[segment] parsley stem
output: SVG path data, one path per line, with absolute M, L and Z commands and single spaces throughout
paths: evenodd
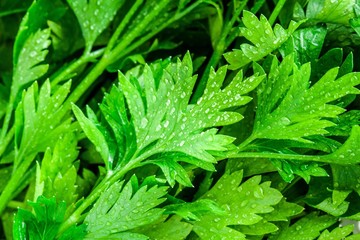
M 22 155 L 17 159 L 24 159 L 14 170 L 12 175 L 9 181 L 6 185 L 0 196 L 0 214 L 4 211 L 7 206 L 8 202 L 13 198 L 13 195 L 17 188 L 18 188 L 22 178 L 26 175 L 26 173 L 33 162 L 34 156 L 30 155 L 26 157 L 23 156 L 25 155 L 20 153 L 19 155 Z
M 170 19 L 149 33 L 142 37 L 130 46 L 122 51 L 124 52 L 119 53 L 118 58 L 124 57 L 125 56 L 131 52 L 139 47 L 147 41 L 151 39 L 153 37 L 171 24 L 187 15 L 188 14 L 192 11 L 199 5 L 203 2 L 197 2 L 192 5 L 188 7 L 183 11 L 179 13 L 178 13 Z
M 74 72 L 77 68 L 93 59 L 95 59 L 99 57 L 104 53 L 105 49 L 103 48 L 92 52 L 92 53 L 82 55 L 80 58 L 75 61 L 74 61 L 64 68 L 60 69 L 60 71 L 56 73 L 55 73 L 53 77 L 50 77 L 51 81 L 51 86 L 52 88 L 60 82 L 68 79 L 69 78 L 68 76 Z
M 77 102 L 80 98 L 94 82 L 103 72 L 106 68 L 106 67 L 120 58 L 119 55 L 122 56 L 121 54 L 144 29 L 166 6 L 169 3 L 168 0 L 164 0 L 159 3 L 157 8 L 148 15 L 139 23 L 137 27 L 132 30 L 109 54 L 104 54 L 100 60 L 95 66 L 74 90 L 64 104 L 64 112 L 71 108 L 71 103 Z
M 6 149 L 9 144 L 13 139 L 15 131 L 15 126 L 12 126 L 11 128 L 6 135 L 3 140 L 2 142 L 1 140 L 0 149 L 0 156 L 2 156 Z
M 257 138 L 253 135 L 250 136 L 238 146 L 238 148 L 240 152 L 246 149 L 247 145 L 248 145 Z
M 268 21 L 269 21 L 270 25 L 273 26 L 277 18 L 286 2 L 286 0 L 279 0 L 271 14 Z
M 18 13 L 26 12 L 27 10 L 27 8 L 18 8 L 18 9 L 3 11 L 0 12 L 0 18 L 3 17 Z
M 2 130 L 1 128 L 0 141 L 0 145 L 6 147 L 5 144 L 5 140 L 9 127 L 11 118 L 13 111 L 14 99 L 15 98 L 11 97 L 10 98 L 9 102 L 7 106 L 4 120 Z M 12 96 L 12 94 L 10 95 Z M 0 155 L 1 157 L 1 153 Z
M 114 62 L 124 56 L 123 51 L 132 43 L 148 26 L 163 10 L 169 3 L 169 0 L 161 0 L 153 9 L 149 14 L 147 14 L 141 22 L 137 24 L 137 26 L 128 33 L 126 35 L 126 41 L 125 39 L 118 44 L 109 54 L 109 59 L 111 59 L 110 63 Z M 133 45 L 130 49 L 134 49 Z
M 68 98 L 64 103 L 63 111 L 67 111 L 72 108 L 71 107 L 71 103 L 73 103 L 77 102 L 80 98 L 94 82 L 103 72 L 109 64 L 108 59 L 103 57 L 100 60 L 86 76 L 74 90 Z
M 231 17 L 225 24 L 218 42 L 215 47 L 213 53 L 210 58 L 199 82 L 194 94 L 192 98 L 192 102 L 196 102 L 202 95 L 206 87 L 208 76 L 209 78 L 210 71 L 212 67 L 216 67 L 225 51 L 228 48 L 232 41 L 228 41 L 228 37 L 230 33 L 240 14 L 245 7 L 248 1 L 242 1 L 241 5 L 236 8 L 233 2 L 233 8 L 228 11 L 234 11 L 232 14 L 228 13 L 226 14 Z M 235 39 L 233 35 L 230 35 L 231 39 Z
M 104 54 L 107 55 L 109 54 L 115 45 L 119 38 L 125 28 L 129 23 L 131 19 L 138 9 L 139 7 L 143 2 L 143 0 L 136 0 L 136 2 L 135 2 L 122 20 L 120 24 L 115 31 L 112 36 L 107 46 Z
M 234 154 L 233 157 L 236 158 L 263 158 L 282 159 L 294 160 L 305 161 L 310 161 L 323 162 L 321 156 L 313 155 L 305 155 L 289 154 L 285 154 L 266 152 L 241 152 L 237 154 Z

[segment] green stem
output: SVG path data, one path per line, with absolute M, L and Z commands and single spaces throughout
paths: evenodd
M 65 111 L 66 113 L 70 108 L 71 110 L 71 103 L 73 103 L 77 102 L 80 98 L 88 89 L 94 82 L 103 72 L 109 64 L 107 60 L 103 57 L 86 76 L 74 90 L 64 103 L 61 111 L 64 111 L 59 115 L 63 116 Z
M 252 134 L 253 135 L 251 135 L 244 141 L 238 146 L 239 152 L 244 151 L 249 144 L 256 139 L 256 136 Z
M 143 0 L 136 0 L 136 1 L 126 15 L 119 25 L 109 41 L 106 48 L 104 55 L 108 55 L 111 51 L 115 45 L 119 38 L 126 26 L 128 26 L 131 19 L 138 9 L 139 7 L 143 2 Z
M 20 208 L 25 209 L 27 208 L 27 205 L 25 203 L 17 201 L 10 201 L 7 205 L 7 207 L 16 209 Z
M 104 53 L 105 49 L 101 48 L 103 49 L 99 49 L 91 53 L 82 55 L 80 58 L 73 62 L 68 66 L 64 69 L 61 69 L 61 72 L 55 76 L 54 77 L 50 77 L 51 81 L 51 86 L 52 88 L 62 81 L 68 79 L 68 75 L 74 72 L 77 68 L 86 63 L 101 56 Z
M 12 127 L 8 132 L 4 138 L 0 145 L 0 155 L 1 157 L 4 153 L 7 147 L 13 139 L 15 131 L 15 127 L 13 125 Z
M 273 26 L 277 18 L 286 2 L 286 0 L 279 0 L 271 14 L 271 16 L 269 18 L 269 24 L 270 22 L 271 26 Z
M 182 12 L 177 14 L 166 22 L 149 33 L 142 37 L 130 46 L 120 53 L 117 56 L 118 59 L 123 57 L 127 55 L 131 52 L 138 48 L 153 37 L 171 24 L 178 20 L 182 18 L 192 11 L 199 5 L 203 2 L 197 2 L 192 5 L 188 7 Z
M 4 148 L 6 148 L 5 141 L 6 136 L 8 132 L 9 127 L 11 118 L 13 112 L 13 108 L 14 102 L 13 98 L 11 97 L 7 106 L 4 120 L 2 130 L 1 128 L 0 141 L 0 145 Z M 1 157 L 1 153 L 0 155 Z
M 20 181 L 26 173 L 31 165 L 33 161 L 34 157 L 33 157 L 29 155 L 25 159 L 16 169 L 14 169 L 13 173 L 9 181 L 6 185 L 3 191 L 0 196 L 0 215 L 4 210 L 7 206 L 8 202 L 13 198 L 13 194 L 15 191 L 19 186 L 18 185 Z M 21 157 L 25 157 L 21 153 Z
M 241 12 L 244 8 L 246 5 L 248 1 L 243 1 L 241 6 L 240 6 L 236 9 L 234 9 L 234 13 L 232 14 L 228 14 L 232 17 L 230 19 L 224 27 L 218 42 L 208 63 L 203 73 L 198 85 L 192 98 L 192 102 L 196 102 L 203 94 L 204 91 L 206 87 L 208 76 L 209 78 L 210 71 L 212 67 L 216 67 L 225 51 L 229 46 L 232 43 L 228 41 L 227 40 L 230 32 L 238 18 Z M 228 10 L 232 12 L 232 9 Z
M 160 14 L 165 7 L 169 4 L 169 0 L 163 0 L 157 5 L 158 6 L 152 10 L 137 26 L 128 33 L 126 35 L 126 39 L 125 39 L 118 44 L 109 54 L 109 56 L 105 55 L 110 59 L 111 59 L 110 63 L 114 62 L 123 56 L 124 56 L 124 51 L 133 41 L 135 39 L 139 36 L 152 21 L 156 17 Z M 133 49 L 134 49 L 132 45 L 131 47 Z
M 313 155 L 303 155 L 289 154 L 285 154 L 266 152 L 241 152 L 237 154 L 234 154 L 233 158 L 264 158 L 281 159 L 294 160 L 305 161 L 309 161 L 324 162 L 326 161 L 322 160 L 321 156 Z
M 18 9 L 9 10 L 1 12 L 0 13 L 0 17 L 2 17 L 18 13 L 25 12 L 27 11 L 27 8 L 22 8 Z

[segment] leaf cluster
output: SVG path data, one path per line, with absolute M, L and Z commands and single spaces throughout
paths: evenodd
M 175 239 L 271 239 L 358 239 L 354 225 L 360 218 L 360 138 L 358 93 L 360 82 L 358 54 L 360 41 L 359 28 L 360 4 L 354 0 L 231 1 L 213 0 L 145 0 L 13 1 L 5 0 L 0 3 L 0 105 L 0 213 L 2 224 L 0 239 Z

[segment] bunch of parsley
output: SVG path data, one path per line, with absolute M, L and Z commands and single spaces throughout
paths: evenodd
M 120 239 L 124 240 L 237 239 L 301 240 L 306 239 L 360 239 L 353 224 L 360 220 L 360 106 L 358 97 L 360 81 L 358 54 L 360 49 L 360 2 L 353 0 L 253 0 L 53 0 L 2 0 L 0 4 L 0 205 L 1 220 L 0 239 Z

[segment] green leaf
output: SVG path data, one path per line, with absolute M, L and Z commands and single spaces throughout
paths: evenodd
M 100 153 L 101 157 L 105 160 L 105 162 L 107 169 L 112 169 L 113 156 L 111 156 L 110 150 L 105 137 L 102 131 L 97 128 L 96 124 L 99 124 L 97 123 L 96 118 L 88 119 L 82 112 L 74 103 L 72 107 L 74 114 L 76 117 L 82 129 L 89 139 L 96 146 L 96 150 Z M 95 115 L 93 111 L 88 107 L 87 109 L 88 115 Z
M 224 215 L 225 211 L 219 207 L 216 203 L 211 200 L 207 199 L 200 199 L 198 200 L 190 203 L 186 203 L 174 204 L 165 206 L 165 210 L 166 208 L 165 214 L 176 214 L 182 217 L 183 219 L 188 220 L 193 220 L 198 221 L 200 220 L 199 216 L 205 215 L 209 213 L 212 213 L 220 215 Z
M 232 124 L 242 119 L 242 115 L 232 110 L 233 107 L 244 105 L 252 99 L 245 95 L 254 89 L 262 81 L 263 76 L 254 75 L 248 78 L 243 79 L 242 71 L 238 73 L 226 87 L 222 88 L 226 73 L 226 67 L 222 67 L 216 72 L 212 69 L 204 94 L 196 104 L 188 104 L 196 78 L 192 73 L 192 62 L 189 54 L 186 54 L 182 61 L 178 59 L 175 63 L 167 60 L 131 70 L 125 75 L 119 74 L 120 86 L 112 89 L 110 93 L 106 95 L 100 108 L 105 121 L 99 121 L 88 111 L 88 119 L 75 107 L 75 112 L 85 133 L 98 149 L 107 165 L 111 169 L 110 160 L 114 159 L 114 169 L 118 169 L 132 161 L 138 163 L 147 160 L 144 164 L 156 164 L 162 169 L 171 186 L 177 181 L 187 186 L 192 186 L 188 175 L 179 162 L 188 163 L 207 170 L 214 170 L 212 164 L 216 162 L 215 153 L 228 151 L 234 138 L 217 133 L 218 129 L 213 127 Z M 110 149 L 116 149 L 113 155 L 109 154 Z
M 331 163 L 331 167 L 333 175 L 333 179 L 334 183 L 333 185 L 334 189 L 339 190 L 345 191 L 352 190 L 356 192 L 360 195 L 360 166 L 356 165 L 347 166 L 343 166 L 332 164 Z
M 314 61 L 319 58 L 320 53 L 322 49 L 327 32 L 326 27 L 320 27 L 317 26 L 313 27 L 300 29 L 293 34 L 294 47 L 297 54 L 298 62 L 299 60 L 300 65 L 305 63 Z
M 55 144 L 60 134 L 71 130 L 71 120 L 69 116 L 62 116 L 58 114 L 69 91 L 71 82 L 68 82 L 58 88 L 55 93 L 51 94 L 50 84 L 48 80 L 44 82 L 44 83 L 39 92 L 37 82 L 36 82 L 24 92 L 23 97 L 16 109 L 15 126 L 16 155 L 15 156 L 21 158 L 14 160 L 20 161 L 23 154 L 33 154 L 39 152 L 45 152 L 50 143 Z
M 126 234 L 134 233 L 132 230 L 138 227 L 153 223 L 159 219 L 164 211 L 165 210 L 156 207 L 165 200 L 163 197 L 167 192 L 167 188 L 155 186 L 149 189 L 145 186 L 141 187 L 138 191 L 134 192 L 131 182 L 130 180 L 123 188 L 123 182 L 117 182 L 112 185 L 104 192 L 102 194 L 86 217 L 84 221 L 87 225 L 87 229 L 88 233 L 86 237 L 91 239 L 98 238 L 111 238 L 113 233 L 114 234 L 130 231 Z
M 164 217 L 160 223 L 158 223 L 142 227 L 137 231 L 141 233 L 142 233 L 151 239 L 164 240 L 173 240 L 186 239 L 186 238 L 190 233 L 192 229 L 192 225 L 186 222 L 181 221 L 182 219 L 183 218 L 177 216 L 173 216 L 168 219 Z
M 214 201 L 223 208 L 226 214 L 209 214 L 201 216 L 199 221 L 194 222 L 194 227 L 193 231 L 202 239 L 222 238 L 223 239 L 245 239 L 245 234 L 236 230 L 236 226 L 242 226 L 238 229 L 247 229 L 247 227 L 261 222 L 264 218 L 261 216 L 264 214 L 274 212 L 274 205 L 278 204 L 281 200 L 282 196 L 280 192 L 270 187 L 270 182 L 261 183 L 261 176 L 255 176 L 242 183 L 239 187 L 239 184 L 242 180 L 242 170 L 231 174 L 224 174 L 218 181 L 201 199 L 210 199 Z M 274 226 L 271 230 L 275 231 Z
M 358 163 L 360 162 L 359 158 L 360 154 L 359 141 L 360 143 L 360 126 L 356 125 L 354 125 L 351 131 L 350 136 L 341 147 L 340 147 L 334 152 L 330 154 L 326 155 L 320 156 L 321 161 L 329 163 L 339 164 L 342 165 L 346 165 Z
M 252 225 L 247 225 L 235 226 L 234 229 L 247 235 L 263 235 L 275 232 L 279 229 L 275 224 L 268 222 L 265 220 L 261 220 L 261 221 Z
M 316 208 L 334 216 L 341 216 L 348 210 L 349 206 L 349 202 L 344 200 L 350 192 L 345 193 L 345 195 L 340 196 L 339 192 L 335 190 L 330 189 L 334 189 L 331 177 L 326 178 L 314 178 L 310 183 L 309 189 L 304 200 L 305 203 L 312 207 Z
M 40 64 L 44 61 L 48 51 L 47 49 L 51 43 L 49 39 L 50 35 L 50 29 L 45 29 L 43 30 L 39 30 L 33 34 L 30 35 L 24 43 L 23 46 L 19 52 L 18 60 L 15 64 L 12 84 L 11 91 L 11 98 L 15 99 L 20 89 L 26 85 L 38 79 L 46 73 L 49 67 L 48 64 Z
M 173 187 L 175 185 L 175 181 L 176 181 L 185 186 L 193 186 L 187 172 L 185 170 L 178 162 L 170 158 L 166 158 L 166 156 L 165 155 L 165 159 L 160 159 L 152 161 L 155 165 L 159 166 L 164 174 L 167 181 L 168 181 L 169 185 Z
M 85 39 L 87 49 L 91 49 L 95 41 L 100 34 L 104 31 L 115 16 L 118 10 L 126 1 L 120 0 L 111 1 L 101 0 L 79 0 L 75 1 L 67 0 L 68 3 L 78 19 L 83 35 Z
M 290 183 L 294 178 L 294 174 L 298 175 L 304 179 L 308 184 L 310 181 L 311 176 L 328 176 L 328 173 L 321 167 L 316 163 L 308 162 L 308 163 L 301 161 L 302 162 L 296 161 L 291 161 L 275 159 L 271 159 L 272 164 L 277 168 L 279 173 L 284 180 Z
M 66 208 L 66 202 L 61 202 L 57 204 L 55 197 L 48 199 L 40 195 L 36 202 L 28 202 L 34 209 L 34 214 L 27 210 L 19 209 L 15 217 L 13 229 L 14 239 L 47 239 L 51 240 L 55 239 L 61 224 L 64 219 L 65 212 Z M 60 239 L 68 239 L 79 240 L 83 238 L 85 234 L 83 225 L 78 227 L 74 226 L 70 228 L 64 233 Z M 71 234 L 76 237 L 68 238 L 64 238 L 64 236 L 68 236 Z
M 318 216 L 317 212 L 314 212 L 307 215 L 296 222 L 290 226 L 286 228 L 282 228 L 276 235 L 270 236 L 269 240 L 286 240 L 291 239 L 295 240 L 314 239 L 319 236 L 321 231 L 331 226 L 337 222 L 337 218 L 327 215 Z
M 345 111 L 345 109 L 329 103 L 349 94 L 358 94 L 359 90 L 353 86 L 360 83 L 359 73 L 349 73 L 337 79 L 338 68 L 334 68 L 328 71 L 321 79 L 311 86 L 309 81 L 310 75 L 310 64 L 305 64 L 298 68 L 293 64 L 293 57 L 289 54 L 279 66 L 276 59 L 273 60 L 270 72 L 268 78 L 258 90 L 258 106 L 252 138 L 282 139 L 286 139 L 304 142 L 311 142 L 304 137 L 328 133 L 325 128 L 335 124 L 324 118 L 334 118 Z
M 46 197 L 50 197 L 55 196 L 58 201 L 65 201 L 69 205 L 75 202 L 77 198 L 77 170 L 75 166 L 74 167 L 74 162 L 78 156 L 77 141 L 76 137 L 74 133 L 70 132 L 59 136 L 59 139 L 56 144 L 53 151 L 49 148 L 45 151 L 44 157 L 41 163 L 41 169 L 39 173 L 40 177 L 40 181 L 44 184 L 42 193 L 40 194 Z
M 59 19 L 62 15 L 65 9 L 60 3 L 60 1 L 36 0 L 38 1 L 33 1 L 32 5 L 28 9 L 26 14 L 21 22 L 15 41 L 14 46 L 13 62 L 15 66 L 19 64 L 21 52 L 26 52 L 29 46 L 32 49 L 46 48 L 49 43 L 41 39 L 40 38 L 37 43 L 33 36 L 35 35 L 39 35 L 39 32 L 45 32 L 50 35 L 49 30 L 41 30 L 47 26 L 47 20 L 55 20 Z M 26 58 L 30 61 L 34 61 L 32 54 Z M 35 42 L 30 44 L 31 39 L 34 39 Z M 26 74 L 21 76 L 27 76 Z
M 292 217 L 297 215 L 303 212 L 304 208 L 303 207 L 296 204 L 295 203 L 287 202 L 285 198 L 283 198 L 277 205 L 273 206 L 274 210 L 272 212 L 265 214 L 262 215 L 266 221 L 276 222 L 283 221 L 287 221 Z
M 328 132 L 333 136 L 349 136 L 354 125 L 360 125 L 360 111 L 358 110 L 350 110 L 340 115 L 335 119 L 333 120 L 336 125 L 327 129 Z
M 337 240 L 347 239 L 346 237 L 352 233 L 354 226 L 352 225 L 348 225 L 343 227 L 338 227 L 331 231 L 331 232 L 327 230 L 324 230 L 319 237 L 318 240 L 326 240 L 330 239 Z
M 303 22 L 296 23 L 291 20 L 288 30 L 286 30 L 281 26 L 277 24 L 273 30 L 267 19 L 262 14 L 259 20 L 253 13 L 247 11 L 243 11 L 243 16 L 242 20 L 245 26 L 244 28 L 241 28 L 241 35 L 245 37 L 249 41 L 253 44 L 252 45 L 245 43 L 240 46 L 240 49 L 236 49 L 231 52 L 225 53 L 224 56 L 230 65 L 229 68 L 233 70 L 238 69 L 253 61 L 258 61 L 280 47 Z
M 336 23 L 340 24 L 349 25 L 349 20 L 354 17 L 354 11 L 353 9 L 357 3 L 356 4 L 356 0 L 345 0 L 341 1 L 325 0 L 310 0 L 307 6 L 306 17 L 312 19 L 316 21 L 331 23 Z

